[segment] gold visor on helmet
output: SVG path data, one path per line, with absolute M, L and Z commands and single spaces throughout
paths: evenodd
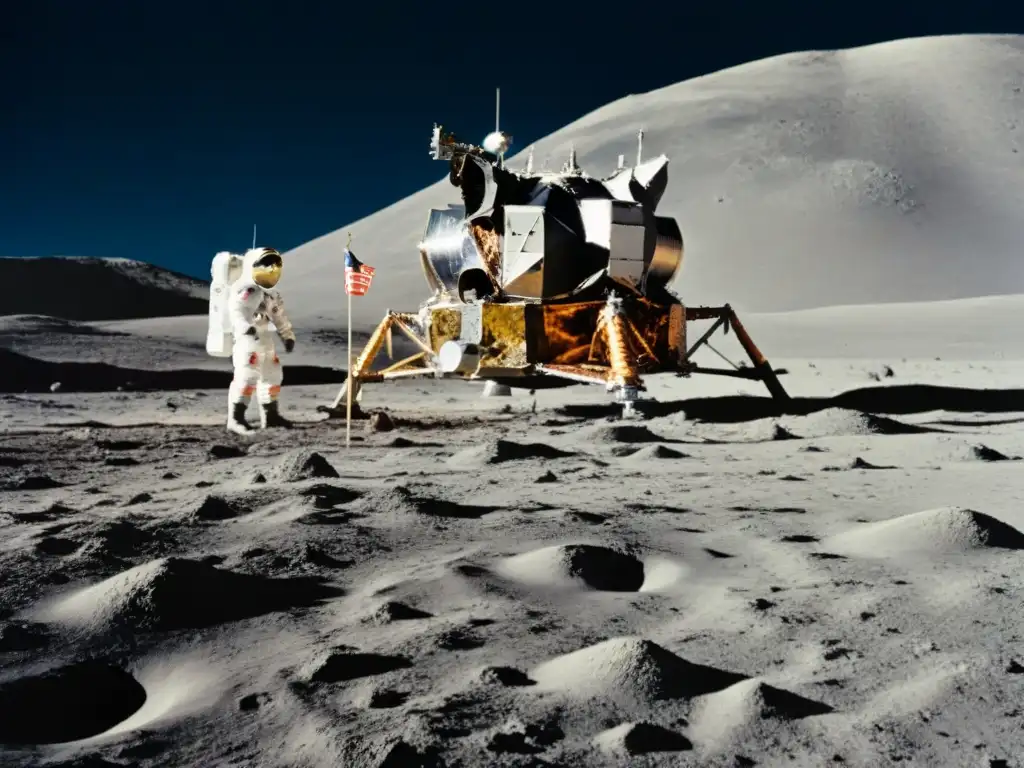
M 265 289 L 271 289 L 277 284 L 280 278 L 283 264 L 280 254 L 274 249 L 266 248 L 262 256 L 254 263 L 251 271 L 253 280 L 256 284 Z

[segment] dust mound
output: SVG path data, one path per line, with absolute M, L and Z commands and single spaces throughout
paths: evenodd
M 887 470 L 896 469 L 896 467 L 891 465 L 882 465 L 874 464 L 859 456 L 850 461 L 839 465 L 828 465 L 822 468 L 822 471 L 835 472 L 850 470 Z
M 750 728 L 756 728 L 759 722 L 768 719 L 793 720 L 830 713 L 834 710 L 829 705 L 802 697 L 793 693 L 773 687 L 755 679 L 747 679 L 706 697 L 696 711 L 691 726 L 691 734 L 700 741 L 715 742 L 732 733 Z
M 644 462 L 650 460 L 656 460 L 690 458 L 690 455 L 661 444 L 655 444 L 642 447 L 636 450 L 630 450 L 627 456 L 632 462 Z M 630 449 L 625 446 L 621 446 L 621 448 Z
M 692 663 L 647 640 L 637 637 L 617 637 L 552 659 L 534 668 L 529 676 L 538 683 L 537 690 L 558 691 L 573 698 L 584 699 L 594 698 L 623 699 L 646 703 L 667 699 L 690 698 L 723 689 L 746 678 L 741 675 Z
M 385 447 L 398 448 L 404 448 L 427 447 L 436 448 L 443 447 L 442 443 L 428 442 L 420 442 L 409 439 L 399 435 L 392 438 L 389 442 L 385 443 Z
M 541 443 L 521 443 L 500 439 L 496 439 L 458 452 L 448 459 L 448 464 L 455 467 L 477 467 L 514 461 L 564 458 L 575 454 Z
M 775 441 L 800 439 L 799 436 L 788 430 L 780 424 L 773 425 L 772 438 Z
M 937 430 L 901 422 L 890 418 L 842 408 L 830 408 L 803 417 L 789 417 L 781 427 L 788 431 L 792 429 L 805 437 L 814 438 L 838 436 L 877 435 L 898 435 L 932 433 Z
M 380 625 L 384 625 L 399 621 L 432 618 L 431 614 L 397 601 L 387 601 L 372 611 L 369 615 L 364 618 L 364 622 Z
M 415 514 L 419 511 L 413 492 L 405 485 L 396 485 L 383 489 L 369 491 L 349 507 L 350 511 L 363 515 L 386 515 Z
M 368 492 L 348 508 L 352 513 L 394 518 L 422 516 L 467 519 L 478 519 L 500 508 L 487 506 L 464 505 L 441 499 L 417 495 L 406 486 L 395 486 L 386 490 Z
M 303 490 L 302 495 L 313 499 L 314 506 L 318 509 L 330 509 L 338 505 L 344 505 L 360 497 L 361 493 L 340 486 L 336 486 L 324 483 L 319 483 Z
M 634 723 L 625 723 L 602 732 L 594 738 L 594 744 L 607 753 L 635 755 L 664 752 L 692 750 L 693 744 L 683 735 L 658 725 L 647 722 L 636 722 Z
M 886 557 L 912 553 L 935 553 L 965 551 L 984 548 L 998 548 L 1016 550 L 1024 549 L 1024 534 L 1015 528 L 986 514 L 960 507 L 944 507 L 919 512 L 861 526 L 826 540 L 826 549 L 840 553 L 864 557 Z
M 220 495 L 208 495 L 195 507 L 190 516 L 195 520 L 206 521 L 220 521 L 230 519 L 238 516 L 248 510 Z
M 86 738 L 100 734 L 128 718 L 142 707 L 146 700 L 146 691 L 129 673 L 119 668 L 93 661 L 89 661 L 54 669 L 39 675 L 24 677 L 0 684 L 0 742 L 7 744 L 30 745 L 62 743 Z
M 276 475 L 281 482 L 295 482 L 319 478 L 340 478 L 339 473 L 321 453 L 301 449 L 291 452 L 283 457 L 278 465 Z
M 367 431 L 372 432 L 389 432 L 395 430 L 395 425 L 390 415 L 382 411 L 378 411 L 371 414 L 367 422 Z
M 971 446 L 969 456 L 973 459 L 987 462 L 1012 460 L 1010 457 L 996 450 L 982 444 Z
M 516 555 L 504 561 L 500 569 L 505 574 L 522 582 L 543 585 L 583 585 L 593 590 L 624 592 L 637 592 L 643 584 L 645 576 L 643 563 L 629 555 L 602 546 L 584 545 L 555 545 Z
M 137 631 L 173 630 L 205 627 L 295 607 L 314 604 L 339 592 L 313 579 L 272 579 L 219 569 L 203 562 L 178 558 L 162 558 L 130 569 L 56 601 L 41 612 L 40 620 L 97 628 L 107 627 Z
M 608 444 L 631 443 L 670 443 L 676 441 L 662 437 L 651 430 L 646 425 L 622 424 L 601 424 L 586 430 L 586 438 L 588 442 Z
M 412 667 L 412 661 L 402 656 L 395 656 L 372 653 L 364 653 L 345 651 L 334 651 L 313 663 L 308 680 L 313 683 L 333 683 L 380 675 L 393 671 Z

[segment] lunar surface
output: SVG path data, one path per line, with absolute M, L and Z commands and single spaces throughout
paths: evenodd
M 345 424 L 316 411 L 332 401 L 346 373 L 338 272 L 334 326 L 314 323 L 324 279 L 286 265 L 280 289 L 297 320 L 298 346 L 286 362 L 282 411 L 296 426 L 238 438 L 224 430 L 230 364 L 206 355 L 203 285 L 122 263 L 115 271 L 144 290 L 162 291 L 175 317 L 146 317 L 127 303 L 65 313 L 27 294 L 0 326 L 0 764 L 15 766 L 246 766 L 300 768 L 439 766 L 1020 766 L 1024 748 L 1024 345 L 1019 329 L 1024 295 L 983 296 L 989 283 L 1017 293 L 999 234 L 962 255 L 941 227 L 986 228 L 935 218 L 910 223 L 935 270 L 893 256 L 908 242 L 879 229 L 886 253 L 861 250 L 861 283 L 812 275 L 741 317 L 794 399 L 782 410 L 757 383 L 728 378 L 651 376 L 637 418 L 625 419 L 600 388 L 574 387 L 483 398 L 483 384 L 431 379 L 367 386 L 347 448 Z M 667 94 L 700 95 L 762 93 L 744 123 L 723 115 L 707 143 L 733 131 L 762 147 L 786 119 L 793 151 L 755 169 L 735 166 L 736 194 L 758 174 L 793 173 L 799 141 L 811 141 L 819 86 L 846 98 L 869 98 L 857 88 L 890 89 L 889 110 L 928 109 L 983 121 L 958 99 L 1003 105 L 982 122 L 993 131 L 1024 114 L 1012 87 L 1021 62 L 1019 37 L 909 41 L 844 53 L 783 57 L 674 86 Z M 983 172 L 984 154 L 970 178 L 865 128 L 844 124 L 828 146 L 895 152 L 893 166 L 918 173 L 911 203 L 883 215 L 861 198 L 828 203 L 856 235 L 877 216 L 924 216 Z M 385 246 L 356 249 L 381 277 L 359 304 L 358 342 L 388 306 L 416 308 L 423 282 L 389 272 Z M 714 289 L 719 269 L 748 297 L 771 289 L 743 277 L 748 252 L 704 245 L 682 267 Z M 791 246 L 772 253 L 779 275 L 798 275 L 813 254 L 795 233 Z M 676 166 L 662 210 L 708 228 L 681 205 L 693 191 Z M 593 116 L 547 140 L 549 149 L 591 130 L 603 153 L 628 151 L 593 127 Z M 888 63 L 955 52 L 956 83 L 922 65 L 909 70 Z M 364 233 L 404 206 L 423 222 L 430 193 L 371 218 Z M 676 134 L 694 164 L 701 151 L 693 123 Z M 392 245 L 409 277 L 418 262 L 397 236 Z M 731 334 L 714 344 L 739 365 L 742 353 Z M 958 136 L 962 123 L 938 121 L 929 137 Z M 718 221 L 738 238 L 746 223 L 723 213 Z M 981 265 L 974 283 L 957 282 L 970 260 Z M 742 202 L 728 194 L 707 206 L 724 211 Z M 782 204 L 783 190 L 742 203 Z M 999 218 L 1001 212 L 978 202 L 972 216 Z M 878 194 L 896 202 L 884 168 Z M 698 364 L 722 364 L 710 349 L 700 351 Z M 688 304 L 717 301 L 686 288 Z M 59 282 L 65 263 L 53 261 L 48 276 Z

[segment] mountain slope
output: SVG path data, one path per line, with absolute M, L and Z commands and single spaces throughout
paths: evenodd
M 797 53 L 754 62 L 611 103 L 535 144 L 535 166 L 558 168 L 574 143 L 583 169 L 598 177 L 612 172 L 618 154 L 635 157 L 635 133 L 642 125 L 647 158 L 664 152 L 671 158 L 669 186 L 658 212 L 679 218 L 688 252 L 676 286 L 688 303 L 730 302 L 745 310 L 772 311 L 831 305 L 958 298 L 1024 291 L 1024 267 L 1019 266 L 1020 212 L 1024 206 L 1024 37 L 971 35 L 903 40 L 844 51 Z M 357 254 L 379 270 L 371 294 L 353 302 L 356 327 L 372 326 L 386 308 L 415 309 L 427 293 L 415 250 L 430 207 L 458 201 L 458 191 L 444 180 L 366 218 L 288 252 L 283 288 L 296 316 L 320 326 L 345 323 L 340 252 L 351 229 Z M 520 168 L 526 161 L 523 151 L 509 162 Z M 423 126 L 422 138 L 425 156 L 430 126 Z
M 191 277 L 138 261 L 76 257 L 44 257 L 40 258 L 0 258 L 0 284 L 7 286 L 0 315 L 43 315 L 78 321 L 117 320 L 151 317 L 207 314 L 209 291 L 207 283 Z

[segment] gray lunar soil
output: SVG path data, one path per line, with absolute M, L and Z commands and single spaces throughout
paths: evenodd
M 330 402 L 334 387 L 285 387 L 283 401 L 298 428 L 238 439 L 223 431 L 224 392 L 4 395 L 0 410 L 7 429 L 0 444 L 0 762 L 6 765 L 123 766 L 1016 766 L 1024 752 L 1024 663 L 1021 616 L 1024 509 L 1020 395 L 1008 390 L 939 389 L 923 399 L 914 384 L 847 364 L 791 364 L 790 391 L 854 391 L 838 398 L 799 399 L 789 415 L 774 415 L 762 394 L 693 397 L 698 382 L 655 377 L 646 416 L 623 422 L 600 391 L 571 389 L 480 399 L 480 385 L 431 381 L 367 387 L 364 404 L 374 417 L 355 423 L 347 450 L 343 421 L 318 422 L 314 405 Z M 935 380 L 941 363 L 917 366 L 917 380 Z

